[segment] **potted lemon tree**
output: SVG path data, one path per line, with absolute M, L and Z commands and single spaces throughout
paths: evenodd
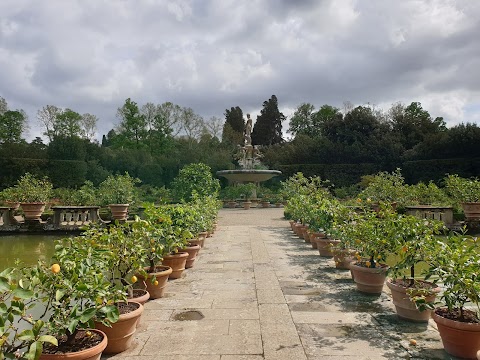
M 40 221 L 40 218 L 45 208 L 46 203 L 50 198 L 52 191 L 52 184 L 47 177 L 41 178 L 26 172 L 26 174 L 19 179 L 14 187 L 17 200 L 20 204 L 25 216 L 25 220 L 30 221 Z
M 128 215 L 128 209 L 135 199 L 135 184 L 140 183 L 140 179 L 132 178 L 127 172 L 123 175 L 108 176 L 99 186 L 99 195 L 103 205 L 108 205 L 112 213 L 112 217 L 114 220 L 125 221 Z
M 451 234 L 442 241 L 431 241 L 429 251 L 430 256 L 427 260 L 429 267 L 427 278 L 434 277 L 438 283 L 442 284 L 443 292 L 441 296 L 443 306 L 436 307 L 432 313 L 432 318 L 436 323 L 446 352 L 456 357 L 473 359 L 477 358 L 480 347 L 480 254 L 479 250 L 480 240 L 476 237 L 465 236 L 461 234 Z

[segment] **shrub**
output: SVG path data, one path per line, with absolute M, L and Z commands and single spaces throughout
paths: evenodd
M 172 187 L 175 195 L 178 200 L 182 200 L 187 202 L 192 200 L 192 195 L 194 191 L 200 196 L 203 197 L 212 195 L 216 197 L 218 196 L 218 192 L 220 188 L 220 183 L 218 179 L 213 178 L 210 167 L 202 163 L 193 163 L 195 164 L 190 164 L 181 169 L 177 177 L 174 179 Z

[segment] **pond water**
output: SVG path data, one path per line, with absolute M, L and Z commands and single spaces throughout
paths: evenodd
M 13 234 L 11 235 L 0 236 L 0 271 L 15 264 L 15 260 L 19 259 L 23 265 L 33 265 L 40 259 L 44 260 L 48 262 L 54 252 L 55 240 L 60 239 L 65 237 L 65 235 L 39 235 Z

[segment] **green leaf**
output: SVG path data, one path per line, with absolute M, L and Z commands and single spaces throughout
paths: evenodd
M 55 296 L 56 301 L 60 301 L 63 297 L 65 295 L 65 291 L 59 289 L 59 290 L 56 291 L 56 295 Z
M 25 354 L 25 358 L 29 360 L 35 360 L 39 359 L 42 353 L 43 349 L 42 341 L 41 343 L 40 341 L 36 341 L 32 343 L 27 354 Z
M 31 341 L 35 339 L 35 336 L 32 330 L 28 329 L 27 329 L 23 331 L 18 335 L 18 339 L 22 341 Z
M 78 325 L 78 320 L 74 319 L 69 323 L 68 328 L 69 332 L 72 334 L 74 333 Z
M 82 283 L 78 285 L 77 288 L 78 291 L 86 291 L 88 288 L 86 284 L 84 283 Z
M 0 304 L 0 314 L 4 314 L 8 312 L 8 310 L 7 305 L 3 302 L 1 303 Z
M 54 337 L 50 335 L 43 335 L 38 338 L 38 341 L 45 342 L 47 342 L 56 346 L 58 346 L 58 340 Z
M 81 315 L 79 319 L 80 323 L 85 323 L 89 321 L 95 314 L 96 312 L 96 308 L 93 307 L 93 308 L 86 309 Z
M 18 288 L 13 291 L 13 295 L 21 299 L 28 299 L 32 297 L 33 297 L 34 293 L 30 290 L 26 290 L 21 288 Z
M 41 320 L 37 320 L 34 324 L 32 328 L 32 330 L 35 336 L 39 336 L 37 335 L 41 332 L 40 331 L 44 325 L 44 322 Z
M 9 291 L 10 289 L 9 281 L 4 277 L 0 277 L 0 290 L 1 292 L 5 291 Z

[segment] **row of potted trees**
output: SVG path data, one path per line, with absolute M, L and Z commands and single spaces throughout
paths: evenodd
M 346 206 L 333 197 L 319 178 L 307 178 L 298 173 L 283 184 L 284 190 L 288 197 L 285 213 L 291 220 L 292 230 L 318 248 L 321 256 L 334 256 L 336 268 L 349 268 L 359 291 L 370 293 L 381 293 L 388 274 L 387 285 L 391 290 L 395 307 L 400 318 L 416 321 L 428 321 L 430 314 L 437 324 L 446 351 L 454 356 L 475 358 L 480 347 L 480 283 L 478 277 L 480 273 L 480 252 L 476 238 L 448 231 L 441 222 L 397 213 L 390 203 L 373 204 L 369 198 L 357 202 L 355 206 Z M 441 288 L 440 303 L 434 301 Z M 417 269 L 422 263 L 422 272 Z
M 55 354 L 73 352 L 86 358 L 99 359 L 101 352 L 115 353 L 125 350 L 130 344 L 143 308 L 142 304 L 148 297 L 136 302 L 137 290 L 152 289 L 151 298 L 162 297 L 168 277 L 178 271 L 176 278 L 186 266 L 185 262 L 190 254 L 182 255 L 183 264 L 178 270 L 166 264 L 170 257 L 175 257 L 193 242 L 213 232 L 219 205 L 215 196 L 197 197 L 190 202 L 181 204 L 156 207 L 152 204 L 147 206 L 144 219 L 137 218 L 131 222 L 110 224 L 106 226 L 93 225 L 80 236 L 63 239 L 57 242 L 51 266 L 40 261 L 36 266 L 8 268 L 0 273 L 0 358 L 48 359 Z M 119 334 L 115 333 L 119 329 L 124 331 Z M 97 354 L 90 353 L 92 347 Z
M 75 206 L 80 205 L 84 206 L 101 205 L 109 206 L 113 219 L 124 220 L 127 218 L 128 208 L 134 201 L 135 197 L 135 185 L 141 181 L 131 177 L 127 172 L 123 175 L 108 176 L 99 186 L 97 190 L 89 180 L 77 190 L 71 193 L 67 200 L 70 206 Z M 5 189 L 0 192 L 0 201 L 15 209 L 21 206 L 26 220 L 39 220 L 45 208 L 47 202 L 51 201 L 53 194 L 53 188 L 52 184 L 47 177 L 40 178 L 29 173 L 25 173 L 17 182 L 14 186 Z

